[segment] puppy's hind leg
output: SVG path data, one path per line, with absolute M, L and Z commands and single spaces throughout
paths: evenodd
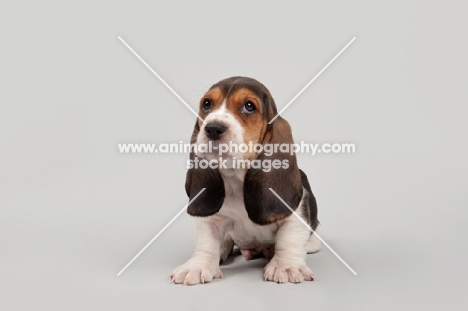
M 317 237 L 315 233 L 320 234 L 320 231 L 321 225 L 319 224 L 314 231 L 314 232 L 310 237 L 306 244 L 306 250 L 309 254 L 318 252 L 321 248 L 321 242 Z
M 220 258 L 220 262 L 222 263 L 226 261 L 226 260 L 232 252 L 233 250 L 234 245 L 234 241 L 233 240 L 229 234 L 225 234 L 223 242 L 221 247 Z

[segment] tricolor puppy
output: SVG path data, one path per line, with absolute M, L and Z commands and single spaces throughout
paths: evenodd
M 185 185 L 188 196 L 192 200 L 203 188 L 207 188 L 188 206 L 188 213 L 194 217 L 196 222 L 197 241 L 193 256 L 184 264 L 176 268 L 171 275 L 172 282 L 189 285 L 208 282 L 215 278 L 223 277 L 218 263 L 227 259 L 235 244 L 247 260 L 262 255 L 270 259 L 264 270 L 264 279 L 280 283 L 310 281 L 314 279 L 312 272 L 306 265 L 306 254 L 318 251 L 320 247 L 320 241 L 268 188 L 272 189 L 315 230 L 319 226 L 316 201 L 306 176 L 298 167 L 295 155 L 279 152 L 268 156 L 264 153 L 233 151 L 222 154 L 222 159 L 273 161 L 277 160 L 286 165 L 266 171 L 261 168 L 240 168 L 232 165 L 228 167 L 208 168 L 193 167 L 188 170 Z M 282 117 L 278 117 L 273 123 L 267 124 L 278 112 L 270 92 L 264 85 L 253 79 L 244 77 L 232 77 L 214 84 L 201 99 L 199 114 L 206 122 L 197 121 L 190 142 L 197 145 L 211 143 L 215 146 L 222 144 L 292 144 L 293 140 L 290 126 Z M 216 149 L 211 152 L 192 152 L 190 157 L 193 161 L 196 157 L 210 160 L 220 158 Z

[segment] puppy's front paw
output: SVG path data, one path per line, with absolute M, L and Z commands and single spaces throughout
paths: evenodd
M 182 265 L 178 267 L 172 272 L 170 276 L 172 281 L 177 284 L 192 285 L 209 282 L 216 278 L 222 278 L 223 276 L 217 262 L 213 263 L 205 260 L 192 258 Z
M 273 259 L 265 266 L 264 281 L 273 281 L 279 283 L 289 282 L 294 283 L 299 283 L 305 280 L 308 281 L 314 281 L 314 276 L 311 270 L 307 266 L 305 262 L 296 263 L 292 261 L 290 263 L 286 260 L 279 260 L 273 256 Z

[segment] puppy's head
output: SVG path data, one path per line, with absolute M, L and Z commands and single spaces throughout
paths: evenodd
M 206 123 L 197 120 L 190 142 L 198 146 L 202 144 L 207 145 L 211 144 L 215 147 L 221 144 L 249 145 L 260 144 L 293 144 L 290 126 L 283 118 L 279 117 L 271 124 L 267 124 L 277 113 L 276 105 L 268 89 L 262 84 L 254 79 L 243 77 L 232 77 L 214 84 L 204 95 L 200 101 L 199 115 Z M 288 208 L 272 194 L 269 187 L 276 191 L 294 210 L 302 197 L 302 186 L 295 156 L 287 153 L 276 153 L 268 157 L 263 153 L 258 153 L 250 148 L 245 152 L 230 149 L 221 156 L 225 159 L 232 158 L 247 160 L 270 161 L 279 160 L 282 164 L 287 162 L 287 168 L 274 169 L 268 172 L 261 169 L 252 168 L 248 169 L 244 181 L 244 201 L 248 215 L 252 221 L 258 224 L 269 224 L 283 219 L 291 214 Z M 207 189 L 187 208 L 190 214 L 198 216 L 207 216 L 218 212 L 222 205 L 225 194 L 223 180 L 218 169 L 210 169 L 190 168 L 187 174 L 186 191 L 191 199 L 203 188 Z M 214 149 L 210 152 L 201 151 L 197 147 L 197 152 L 190 155 L 192 160 L 196 157 L 208 159 L 218 159 L 220 150 Z
M 220 144 L 233 144 L 238 146 L 242 144 L 248 145 L 249 143 L 254 144 L 259 143 L 263 145 L 268 126 L 268 122 L 276 113 L 276 107 L 269 91 L 264 85 L 254 79 L 243 77 L 233 77 L 221 81 L 212 86 L 204 95 L 200 100 L 199 109 L 199 116 L 205 120 L 205 124 L 198 120 L 194 132 L 194 142 L 197 146 L 203 144 L 208 145 L 210 144 L 216 148 L 210 152 L 197 151 L 196 156 L 204 158 L 217 158 L 220 154 L 216 147 Z M 223 158 L 254 159 L 257 155 L 252 149 L 242 153 L 234 148 L 230 149 L 221 155 Z

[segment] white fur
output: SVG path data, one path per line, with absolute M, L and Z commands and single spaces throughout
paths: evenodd
M 274 224 L 262 226 L 253 223 L 248 217 L 243 200 L 243 184 L 245 175 L 247 170 L 235 169 L 223 169 L 219 171 L 224 179 L 225 197 L 223 205 L 217 215 L 227 218 L 231 225 L 226 233 L 234 240 L 234 243 L 242 249 L 251 249 L 275 243 L 275 237 L 279 224 Z
M 321 225 L 319 224 L 314 231 L 314 232 L 309 239 L 306 245 L 306 250 L 308 254 L 318 252 L 321 248 L 321 241 L 318 239 L 316 234 L 314 233 L 320 234 Z

